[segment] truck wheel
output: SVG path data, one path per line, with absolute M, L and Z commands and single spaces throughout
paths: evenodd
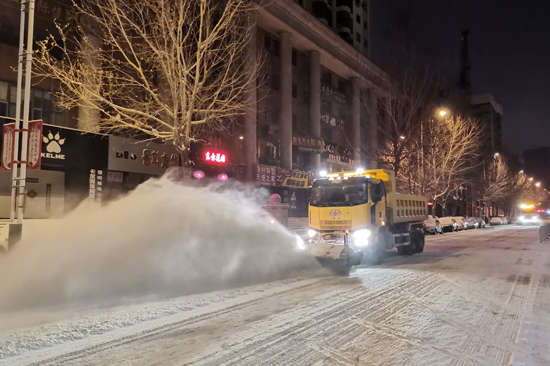
M 401 246 L 399 247 L 397 247 L 398 253 L 399 255 L 403 255 L 405 254 L 405 250 L 403 249 L 406 247 Z
M 414 243 L 415 251 L 417 253 L 422 253 L 424 249 L 425 242 L 425 238 L 422 234 L 421 232 L 417 231 L 418 232 L 414 232 L 413 231 L 414 235 L 412 235 L 411 239 Z
M 409 244 L 403 247 L 406 255 L 414 255 L 416 252 L 415 246 L 415 242 L 410 238 L 411 239 Z

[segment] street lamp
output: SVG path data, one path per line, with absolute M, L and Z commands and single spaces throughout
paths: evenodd
M 402 140 L 405 140 L 405 136 L 400 136 L 401 141 Z
M 540 181 L 539 183 L 538 181 L 535 185 L 537 186 L 535 187 L 540 187 L 541 185 Z
M 440 110 L 439 113 L 439 115 L 443 117 L 444 116 L 447 114 L 447 111 L 443 110 Z
M 530 176 L 529 181 L 533 181 L 533 178 L 531 177 Z
M 497 151 L 494 155 L 496 157 L 500 155 Z
M 520 170 L 519 173 L 522 174 L 525 172 L 522 170 Z

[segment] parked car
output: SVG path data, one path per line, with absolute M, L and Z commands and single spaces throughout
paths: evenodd
M 490 222 L 491 225 L 506 225 L 510 222 L 509 221 L 506 217 L 502 216 L 498 216 L 496 217 L 491 217 Z
M 477 226 L 475 227 L 478 228 L 485 228 L 486 226 L 486 222 L 481 218 L 476 218 L 474 219 Z
M 424 224 L 426 232 L 432 234 L 443 234 L 443 227 L 440 222 L 438 217 L 430 215 L 429 214 L 428 219 L 424 220 Z
M 464 217 L 458 216 L 453 216 L 454 219 L 457 224 L 457 230 L 462 230 L 467 229 L 467 222 L 465 225 L 465 221 Z
M 444 231 L 458 231 L 459 229 L 459 225 L 453 216 L 446 216 L 448 217 L 443 217 L 439 218 L 439 220 L 442 226 Z
M 484 220 L 482 218 L 478 218 L 470 217 L 465 220 L 467 222 L 468 228 L 468 229 L 472 229 L 485 228 L 486 224 Z

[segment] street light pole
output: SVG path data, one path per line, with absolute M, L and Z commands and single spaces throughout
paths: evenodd
M 16 236 L 15 240 L 19 240 L 21 235 L 24 212 L 25 197 L 26 193 L 25 189 L 27 164 L 28 134 L 31 91 L 31 79 L 34 26 L 34 22 L 35 0 L 21 0 L 20 31 L 18 64 L 15 129 L 15 133 L 14 137 L 15 143 L 14 160 L 12 176 L 12 188 L 10 218 L 10 226 L 13 225 L 14 229 L 10 229 Z M 21 102 L 23 71 L 23 59 L 25 62 L 25 84 L 23 106 L 23 121 L 21 129 Z M 22 136 L 21 152 L 19 155 L 19 140 L 20 132 Z M 26 52 L 25 49 L 25 26 L 27 30 Z M 25 25 L 26 13 L 28 14 L 28 21 Z

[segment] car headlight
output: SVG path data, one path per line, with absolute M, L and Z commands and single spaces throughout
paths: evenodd
M 301 237 L 297 236 L 296 237 L 296 246 L 298 250 L 302 250 L 306 249 L 306 247 L 304 241 Z
M 309 230 L 308 231 L 308 235 L 311 239 L 312 238 L 317 234 L 317 232 L 311 229 Z
M 360 229 L 362 230 L 358 230 L 353 233 L 353 241 L 355 245 L 360 246 L 365 246 L 369 244 L 368 239 L 371 235 L 371 231 L 366 229 Z
M 517 218 L 521 221 L 525 220 L 525 217 L 523 216 L 521 216 Z

